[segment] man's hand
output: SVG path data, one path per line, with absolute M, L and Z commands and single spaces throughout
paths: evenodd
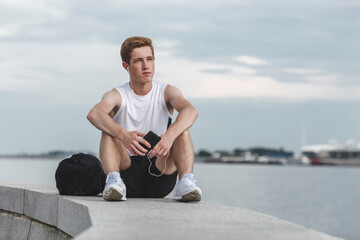
M 164 135 L 163 136 L 162 134 L 161 139 L 152 150 L 149 155 L 149 158 L 158 157 L 166 157 L 171 148 L 173 144 L 173 140 L 169 139 Z
M 120 140 L 124 145 L 132 154 L 136 156 L 140 155 L 141 156 L 145 156 L 145 155 L 148 151 L 139 144 L 141 143 L 148 147 L 149 148 L 151 147 L 150 143 L 149 143 L 145 140 L 142 138 L 146 135 L 145 134 L 137 131 L 127 132 L 129 131 L 124 131 Z

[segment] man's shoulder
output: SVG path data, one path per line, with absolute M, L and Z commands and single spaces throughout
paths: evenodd
M 105 93 L 102 98 L 102 101 L 106 101 L 111 102 L 118 104 L 122 101 L 121 90 L 120 92 L 118 88 L 114 88 L 110 90 Z
M 117 96 L 125 96 L 127 91 L 130 91 L 131 89 L 129 83 L 125 83 L 125 84 L 115 87 L 111 90 L 111 92 L 116 93 Z
M 165 89 L 164 97 L 166 102 L 169 102 L 176 99 L 182 99 L 183 97 L 182 92 L 176 87 L 169 84 L 168 84 Z
M 166 86 L 165 87 L 167 92 L 171 93 L 175 91 L 180 91 L 178 88 L 170 84 L 166 84 Z

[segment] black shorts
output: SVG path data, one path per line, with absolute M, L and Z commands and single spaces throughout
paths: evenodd
M 131 156 L 131 165 L 128 169 L 120 171 L 121 178 L 122 178 L 126 186 L 126 196 L 130 198 L 162 198 L 168 195 L 173 189 L 176 183 L 177 179 L 177 171 L 171 175 L 167 175 L 163 174 L 162 176 L 158 177 L 153 176 L 149 174 L 148 169 L 150 164 L 148 158 L 145 156 Z M 151 159 L 152 164 L 150 169 L 151 173 L 158 175 L 162 173 L 155 167 L 156 158 L 155 157 Z

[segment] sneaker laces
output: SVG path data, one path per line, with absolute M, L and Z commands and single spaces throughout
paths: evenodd
M 188 173 L 190 174 L 186 174 L 182 177 L 187 179 L 194 183 L 196 183 L 197 182 L 195 178 L 194 179 L 194 174 L 192 173 Z
M 111 173 L 109 174 L 108 175 L 106 181 L 107 184 L 118 183 L 118 176 L 115 174 Z

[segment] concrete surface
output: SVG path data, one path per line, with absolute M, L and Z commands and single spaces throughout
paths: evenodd
M 88 207 L 63 198 L 56 194 L 56 189 L 52 187 L 48 189 L 47 187 L 25 185 L 23 186 L 15 184 L 5 184 L 6 186 L 0 186 L 0 240 L 5 239 L 32 239 L 36 240 L 43 239 L 68 239 L 79 234 L 91 226 L 91 222 Z
M 10 239 L 26 240 L 28 239 L 27 237 L 29 233 L 31 221 L 30 219 L 19 216 L 14 216 L 12 222 L 11 227 L 9 240 Z M 21 228 L 21 232 L 20 230 Z
M 57 227 L 61 230 L 67 233 L 72 236 L 75 236 L 92 225 L 88 207 L 84 205 L 60 197 L 58 200 L 58 215 L 57 219 L 58 219 Z
M 13 215 L 5 214 L 7 213 L 0 212 L 0 238 L 1 240 L 10 239 L 11 229 L 13 219 Z
M 90 197 L 58 196 L 55 186 L 51 186 L 11 184 L 5 184 L 13 188 L 0 186 L 0 193 L 9 193 L 20 194 L 12 187 L 25 188 L 23 196 L 30 196 L 24 198 L 25 204 L 31 205 L 28 201 L 37 201 L 36 205 L 42 204 L 44 200 L 52 203 L 44 203 L 46 208 L 33 208 L 43 213 L 30 215 L 39 219 L 31 221 L 31 226 L 28 235 L 30 239 L 49 239 L 50 235 L 53 239 L 66 239 L 70 236 L 76 236 L 76 239 L 162 239 L 170 240 L 183 239 L 235 239 L 258 240 L 262 239 L 275 240 L 298 240 L 336 240 L 341 239 L 263 214 L 248 210 L 203 202 L 197 203 L 186 203 L 176 202 L 170 199 L 130 199 L 120 202 L 105 202 L 101 196 Z M 2 232 L 7 229 L 13 220 L 9 220 L 7 214 L 0 214 L 0 234 L 11 234 Z M 0 208 L 5 207 L 19 211 L 18 207 L 2 201 L 9 201 L 9 197 L 0 194 Z M 53 206 L 54 197 L 57 199 L 57 213 L 55 217 L 53 211 L 48 206 Z M 36 193 L 51 196 L 37 196 Z M 57 219 L 48 221 L 49 217 L 53 217 Z
M 8 188 L 0 187 L 0 209 L 5 209 L 8 211 L 16 213 L 23 214 L 24 191 L 23 189 L 13 188 Z
M 54 195 L 48 194 L 27 190 L 25 190 L 24 208 L 24 215 L 42 222 L 53 226 L 57 226 L 57 215 L 58 211 L 57 207 L 58 197 Z
M 32 220 L 30 229 L 27 240 L 68 240 L 69 238 L 68 236 L 58 231 L 57 229 L 49 227 L 46 225 L 36 222 L 33 221 Z

